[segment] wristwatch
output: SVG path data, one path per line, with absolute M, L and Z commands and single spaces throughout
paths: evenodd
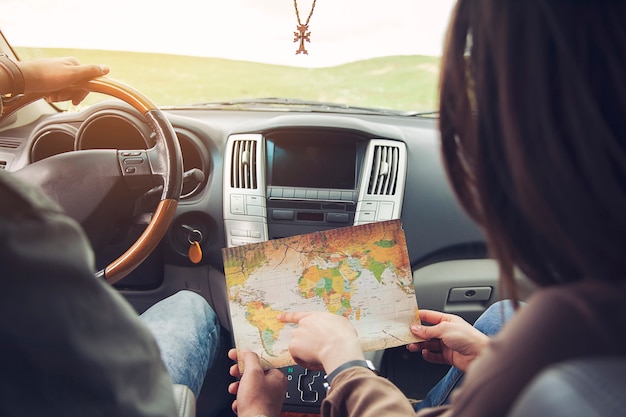
M 341 365 L 335 369 L 329 374 L 325 375 L 324 380 L 324 386 L 328 392 L 329 388 L 330 389 L 333 379 L 341 372 L 349 368 L 356 367 L 363 367 L 369 369 L 377 375 L 378 373 L 373 363 L 369 360 L 353 360 L 345 363 Z

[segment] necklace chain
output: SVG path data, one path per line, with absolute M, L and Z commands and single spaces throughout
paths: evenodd
M 308 26 L 310 20 L 316 5 L 316 0 L 313 0 L 312 6 L 309 14 L 305 23 L 304 22 L 304 26 Z M 301 20 L 299 13 L 297 4 L 297 0 L 294 0 L 294 4 L 295 12 L 297 17 L 298 25 L 302 25 Z
M 297 19 L 298 23 L 297 30 L 294 34 L 294 42 L 299 42 L 299 47 L 295 55 L 303 53 L 308 55 L 308 52 L 305 47 L 305 42 L 310 42 L 310 33 L 308 29 L 309 22 L 315 8 L 316 0 L 313 0 L 311 9 L 309 14 L 304 24 L 302 24 L 299 13 L 297 4 L 297 0 L 294 0 L 294 6 Z

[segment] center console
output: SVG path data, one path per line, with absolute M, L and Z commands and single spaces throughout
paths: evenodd
M 403 142 L 379 138 L 370 138 L 363 133 L 333 129 L 299 129 L 291 128 L 260 134 L 238 134 L 230 136 L 227 145 L 224 172 L 224 212 L 226 240 L 229 247 L 328 229 L 399 218 L 401 210 L 406 172 L 406 149 Z
M 231 135 L 228 140 L 224 165 L 224 212 L 226 240 L 229 247 L 341 227 L 399 218 L 403 199 L 407 160 L 405 143 L 399 141 L 372 137 L 364 133 L 346 129 L 302 128 L 289 128 L 263 133 L 239 134 Z M 323 385 L 324 373 L 308 370 L 300 366 L 292 366 L 281 369 L 289 381 L 282 415 L 310 414 L 312 410 L 318 410 L 326 392 Z

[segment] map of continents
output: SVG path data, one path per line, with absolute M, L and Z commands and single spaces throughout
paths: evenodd
M 409 330 L 410 323 L 415 320 L 417 306 L 404 234 L 399 220 L 395 220 L 332 230 L 273 240 L 267 242 L 223 249 L 231 318 L 236 346 L 257 352 L 265 368 L 288 366 L 295 363 L 286 350 L 293 325 L 280 322 L 277 318 L 282 311 L 305 311 L 322 310 L 347 317 L 357 329 L 364 351 L 375 350 L 407 344 L 416 340 Z

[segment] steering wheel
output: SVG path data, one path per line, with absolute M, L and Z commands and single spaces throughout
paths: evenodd
M 89 236 L 88 227 L 96 235 L 110 229 L 108 222 L 111 215 L 128 215 L 129 207 L 139 198 L 156 187 L 162 187 L 160 200 L 147 226 L 139 237 L 123 254 L 96 273 L 97 277 L 106 279 L 111 285 L 122 279 L 142 263 L 157 246 L 165 234 L 175 215 L 183 184 L 183 164 L 180 146 L 173 128 L 169 121 L 152 101 L 131 87 L 109 78 L 97 78 L 72 87 L 115 97 L 127 103 L 140 113 L 153 130 L 155 143 L 151 148 L 123 150 L 109 149 L 80 150 L 52 156 L 24 167 L 12 173 L 24 181 L 41 187 L 46 194 L 60 205 L 68 215 L 83 225 Z M 14 101 L 5 111 L 7 115 L 32 102 L 43 97 L 42 95 L 28 95 Z

